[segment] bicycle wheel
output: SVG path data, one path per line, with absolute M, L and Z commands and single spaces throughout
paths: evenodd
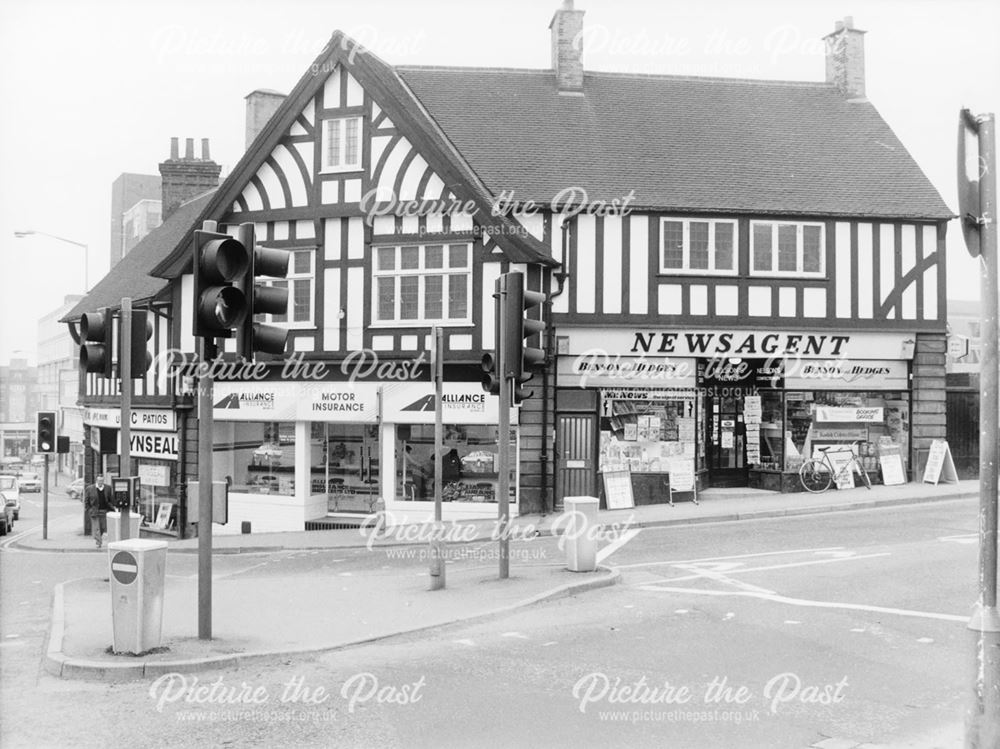
M 822 461 L 812 460 L 808 460 L 800 468 L 799 474 L 802 485 L 807 491 L 814 493 L 822 493 L 828 489 L 832 481 L 832 475 L 828 468 Z
M 871 490 L 872 486 L 870 478 L 867 471 L 859 464 L 861 463 L 855 463 L 861 475 L 863 483 L 864 483 L 868 490 Z

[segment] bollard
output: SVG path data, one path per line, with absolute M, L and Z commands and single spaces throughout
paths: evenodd
M 161 639 L 163 599 L 167 542 L 141 539 L 129 539 L 108 544 L 113 624 L 113 652 L 119 653 L 141 654 L 159 646 Z
M 125 540 L 119 538 L 121 513 L 116 511 L 107 512 L 107 541 L 114 542 Z M 129 538 L 139 538 L 139 529 L 141 521 L 141 516 L 136 513 L 130 513 L 129 518 Z
M 241 534 L 251 534 L 251 521 L 241 521 Z
M 563 541 L 565 545 L 567 570 L 577 572 L 594 572 L 597 567 L 597 533 L 599 500 L 595 497 L 564 497 L 564 513 L 570 516 L 564 526 Z

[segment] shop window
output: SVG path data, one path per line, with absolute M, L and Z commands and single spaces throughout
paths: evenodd
M 213 465 L 213 480 L 226 481 L 231 492 L 295 496 L 295 422 L 225 422 L 215 421 L 214 426 Z
M 700 274 L 732 274 L 736 272 L 735 263 L 736 222 L 731 220 L 705 219 L 671 219 L 664 219 L 661 225 L 662 237 L 660 272 L 667 274 L 695 273 Z
M 751 221 L 751 272 L 755 275 L 794 275 L 823 276 L 825 272 L 824 225 L 817 224 L 766 222 Z
M 430 323 L 471 324 L 469 297 L 471 288 L 471 245 L 463 244 L 377 247 L 373 272 L 375 284 L 373 303 L 373 317 L 376 324 L 424 325 Z
M 498 427 L 493 425 L 445 425 L 442 466 L 442 502 L 496 503 L 499 483 L 498 462 Z M 397 425 L 396 430 L 396 499 L 403 501 L 434 501 L 435 471 L 433 425 Z M 510 438 L 510 501 L 516 504 L 518 455 L 517 451 L 516 430 L 512 428 Z
M 668 472 L 671 459 L 695 459 L 696 441 L 695 394 L 691 394 L 664 391 L 659 397 L 654 391 L 608 390 L 602 393 L 599 471 L 607 471 L 627 469 L 634 473 L 649 472 Z
M 865 468 L 871 471 L 878 471 L 879 446 L 890 445 L 899 448 L 906 470 L 909 451 L 910 430 L 909 425 L 909 393 L 891 392 L 863 392 L 813 391 L 809 392 L 787 392 L 786 397 L 786 423 L 784 447 L 785 452 L 784 463 L 786 470 L 797 470 L 803 461 L 818 456 L 818 448 L 832 446 L 848 446 L 856 442 L 858 454 Z
M 144 524 L 163 530 L 176 530 L 178 501 L 177 483 L 178 477 L 176 461 L 141 458 L 138 462 L 138 474 L 140 478 L 140 494 L 137 511 L 142 515 Z
M 784 409 L 781 391 L 760 390 L 757 395 L 744 397 L 744 423 L 746 428 L 747 452 L 747 464 L 766 470 L 782 471 L 784 464 Z M 759 410 L 756 406 L 755 396 L 760 399 Z
M 315 422 L 311 426 L 310 453 L 311 495 L 326 494 L 328 512 L 354 512 L 369 513 L 374 511 L 379 497 L 379 474 L 380 470 L 378 428 L 376 424 L 348 424 Z

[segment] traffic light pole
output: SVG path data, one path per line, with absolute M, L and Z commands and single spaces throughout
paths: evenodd
M 42 535 L 43 540 L 47 540 L 48 516 L 49 480 L 49 455 L 44 453 L 43 484 L 43 512 Z
M 968 625 L 972 637 L 974 652 L 972 693 L 966 723 L 966 747 L 981 749 L 1000 746 L 1000 614 L 997 607 L 998 501 L 998 417 L 1000 413 L 1000 362 L 998 358 L 998 308 L 1000 301 L 998 273 L 996 163 L 994 115 L 988 114 L 976 118 L 979 142 L 981 241 L 980 268 L 982 347 L 980 373 L 980 448 L 979 597 Z
M 509 353 L 507 349 L 508 323 L 506 311 L 508 274 L 497 277 L 495 289 L 495 311 L 497 323 L 497 369 L 500 376 L 498 444 L 498 519 L 499 551 L 499 579 L 509 579 L 509 505 L 510 471 L 509 436 L 510 428 L 510 411 L 514 378 L 511 374 L 513 364 L 506 361 Z
M 443 530 L 442 526 L 443 472 L 443 329 L 436 326 L 433 330 L 434 342 L 432 369 L 435 391 L 434 458 L 434 508 L 435 532 L 431 545 L 430 590 L 444 589 L 446 585 Z
M 121 342 L 118 360 L 121 395 L 120 434 L 121 442 L 119 464 L 119 477 L 124 478 L 132 476 L 130 450 L 131 436 L 132 388 L 131 355 L 132 299 L 126 297 L 121 300 L 121 334 L 118 338 Z M 130 538 L 130 506 L 120 508 L 118 539 L 123 540 Z
M 213 404 L 214 384 L 211 375 L 206 373 L 199 376 L 198 487 L 199 503 L 198 526 L 198 639 L 212 640 L 212 521 L 213 429 Z M 216 345 L 209 339 L 202 339 L 202 362 L 211 362 L 217 353 Z

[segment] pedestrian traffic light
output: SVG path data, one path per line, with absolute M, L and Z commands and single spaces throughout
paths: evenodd
M 124 346 L 122 331 L 123 326 L 119 324 L 119 365 L 124 351 L 128 350 L 130 354 L 131 372 L 131 378 L 136 379 L 144 377 L 152 362 L 153 357 L 147 347 L 153 333 L 152 313 L 145 310 L 133 310 L 131 314 L 131 333 L 128 347 Z
M 482 360 L 482 371 L 483 369 L 482 383 L 483 389 L 491 395 L 499 395 L 502 383 L 498 373 L 496 354 L 488 352 L 483 355 Z
M 100 311 L 84 313 L 81 318 L 80 329 L 81 345 L 79 358 L 80 366 L 86 373 L 98 373 L 104 378 L 110 379 L 113 375 L 112 329 L 113 323 L 111 308 L 104 308 Z
M 289 251 L 256 246 L 253 223 L 240 224 L 237 236 L 242 245 L 248 248 L 250 261 L 239 283 L 247 303 L 247 313 L 237 332 L 237 355 L 248 361 L 254 361 L 254 353 L 283 354 L 287 345 L 288 330 L 282 327 L 255 322 L 253 316 L 264 314 L 287 314 L 289 294 L 287 287 L 269 285 L 257 282 L 257 277 L 268 277 L 281 280 L 287 276 L 291 255 Z
M 532 396 L 534 391 L 522 389 L 520 385 L 532 379 L 534 375 L 544 369 L 546 358 L 545 351 L 540 348 L 525 346 L 526 340 L 544 332 L 546 327 L 543 321 L 528 316 L 533 309 L 540 306 L 548 298 L 543 293 L 524 289 L 524 275 L 519 272 L 508 273 L 507 289 L 503 312 L 505 323 L 505 367 L 509 375 L 515 379 L 514 404 Z
M 53 411 L 37 411 L 36 434 L 36 448 L 39 453 L 48 454 L 55 454 L 57 446 L 56 423 L 56 413 Z
M 243 291 L 233 284 L 243 276 L 250 264 L 248 247 L 228 235 L 210 231 L 196 230 L 194 234 L 194 248 L 193 267 L 195 308 L 193 318 L 193 333 L 195 337 L 210 339 L 231 337 L 247 317 L 247 302 Z

